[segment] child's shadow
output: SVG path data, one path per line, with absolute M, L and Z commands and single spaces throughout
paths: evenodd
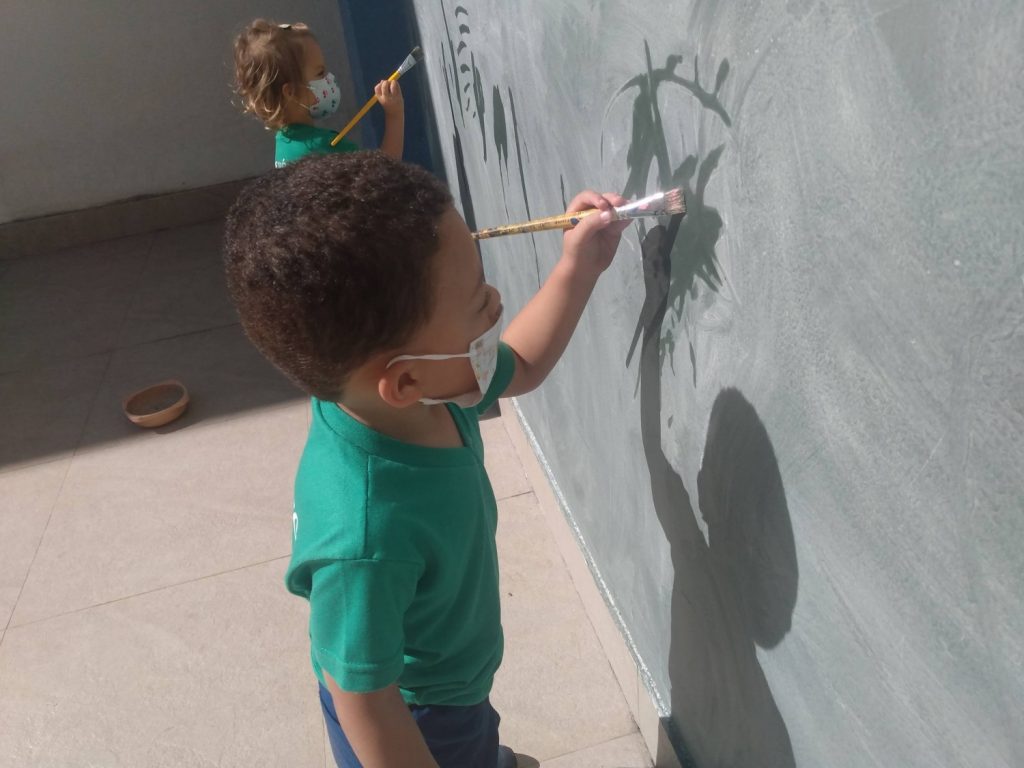
M 739 768 L 793 768 L 795 763 L 788 732 L 759 663 L 755 649 L 775 647 L 789 630 L 797 593 L 798 573 L 793 534 L 781 477 L 770 439 L 754 408 L 737 389 L 727 388 L 719 392 L 712 408 L 702 462 L 697 481 L 699 511 L 708 526 L 707 542 L 700 529 L 690 495 L 662 447 L 660 334 L 671 293 L 673 241 L 679 224 L 653 228 L 642 241 L 647 314 L 643 319 L 639 382 L 642 438 L 656 513 L 669 543 L 674 572 L 671 599 L 671 633 L 668 666 L 672 717 L 665 724 L 674 738 L 677 751 L 694 765 Z

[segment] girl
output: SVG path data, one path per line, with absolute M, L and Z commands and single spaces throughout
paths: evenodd
M 334 114 L 340 102 L 340 92 L 333 75 L 327 71 L 321 49 L 312 33 L 304 23 L 280 24 L 257 18 L 236 39 L 234 49 L 236 85 L 245 112 L 250 112 L 263 121 L 267 128 L 275 130 L 275 166 L 280 167 L 312 153 L 348 152 L 359 148 L 345 139 L 331 147 L 336 131 L 316 127 L 313 121 Z M 401 159 L 404 137 L 404 103 L 398 82 L 383 80 L 373 89 L 385 112 L 385 133 L 379 149 L 395 159 Z

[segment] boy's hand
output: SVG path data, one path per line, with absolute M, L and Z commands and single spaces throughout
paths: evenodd
M 401 89 L 397 80 L 392 81 L 386 80 L 382 80 L 375 87 L 374 91 L 377 98 L 384 110 L 386 117 L 390 118 L 395 117 L 399 117 L 404 115 L 404 102 Z
M 622 197 L 614 193 L 599 194 L 593 191 L 587 190 L 578 194 L 568 206 L 567 213 L 595 208 L 601 211 L 584 217 L 577 226 L 565 232 L 563 244 L 563 259 L 573 270 L 596 277 L 610 265 L 619 244 L 622 232 L 631 224 L 630 220 L 616 220 L 613 208 L 628 202 Z

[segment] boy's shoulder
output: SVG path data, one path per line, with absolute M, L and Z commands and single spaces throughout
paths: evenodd
M 412 556 L 409 547 L 444 517 L 437 513 L 449 506 L 460 487 L 477 487 L 473 480 L 482 467 L 482 447 L 476 422 L 464 414 L 460 430 L 465 429 L 471 444 L 465 449 L 429 449 L 395 441 L 362 425 L 335 405 L 313 398 L 309 436 L 296 474 L 294 526 L 302 532 L 295 534 L 294 551 L 305 550 L 317 557 L 356 559 L 384 556 L 405 559 Z

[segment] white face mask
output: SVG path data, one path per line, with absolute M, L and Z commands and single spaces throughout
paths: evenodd
M 467 353 L 459 354 L 407 355 L 398 356 L 389 361 L 387 368 L 400 361 L 420 359 L 427 360 L 444 360 L 462 358 L 469 358 L 478 386 L 478 391 L 471 391 L 453 398 L 443 399 L 421 398 L 420 402 L 426 405 L 432 405 L 450 402 L 462 408 L 469 408 L 477 405 L 488 391 L 496 369 L 502 318 L 500 314 L 494 325 L 471 343 Z
M 340 103 L 340 90 L 332 73 L 327 73 L 324 78 L 310 81 L 307 86 L 314 96 L 315 102 L 307 108 L 314 119 L 320 119 L 331 115 L 336 111 Z

